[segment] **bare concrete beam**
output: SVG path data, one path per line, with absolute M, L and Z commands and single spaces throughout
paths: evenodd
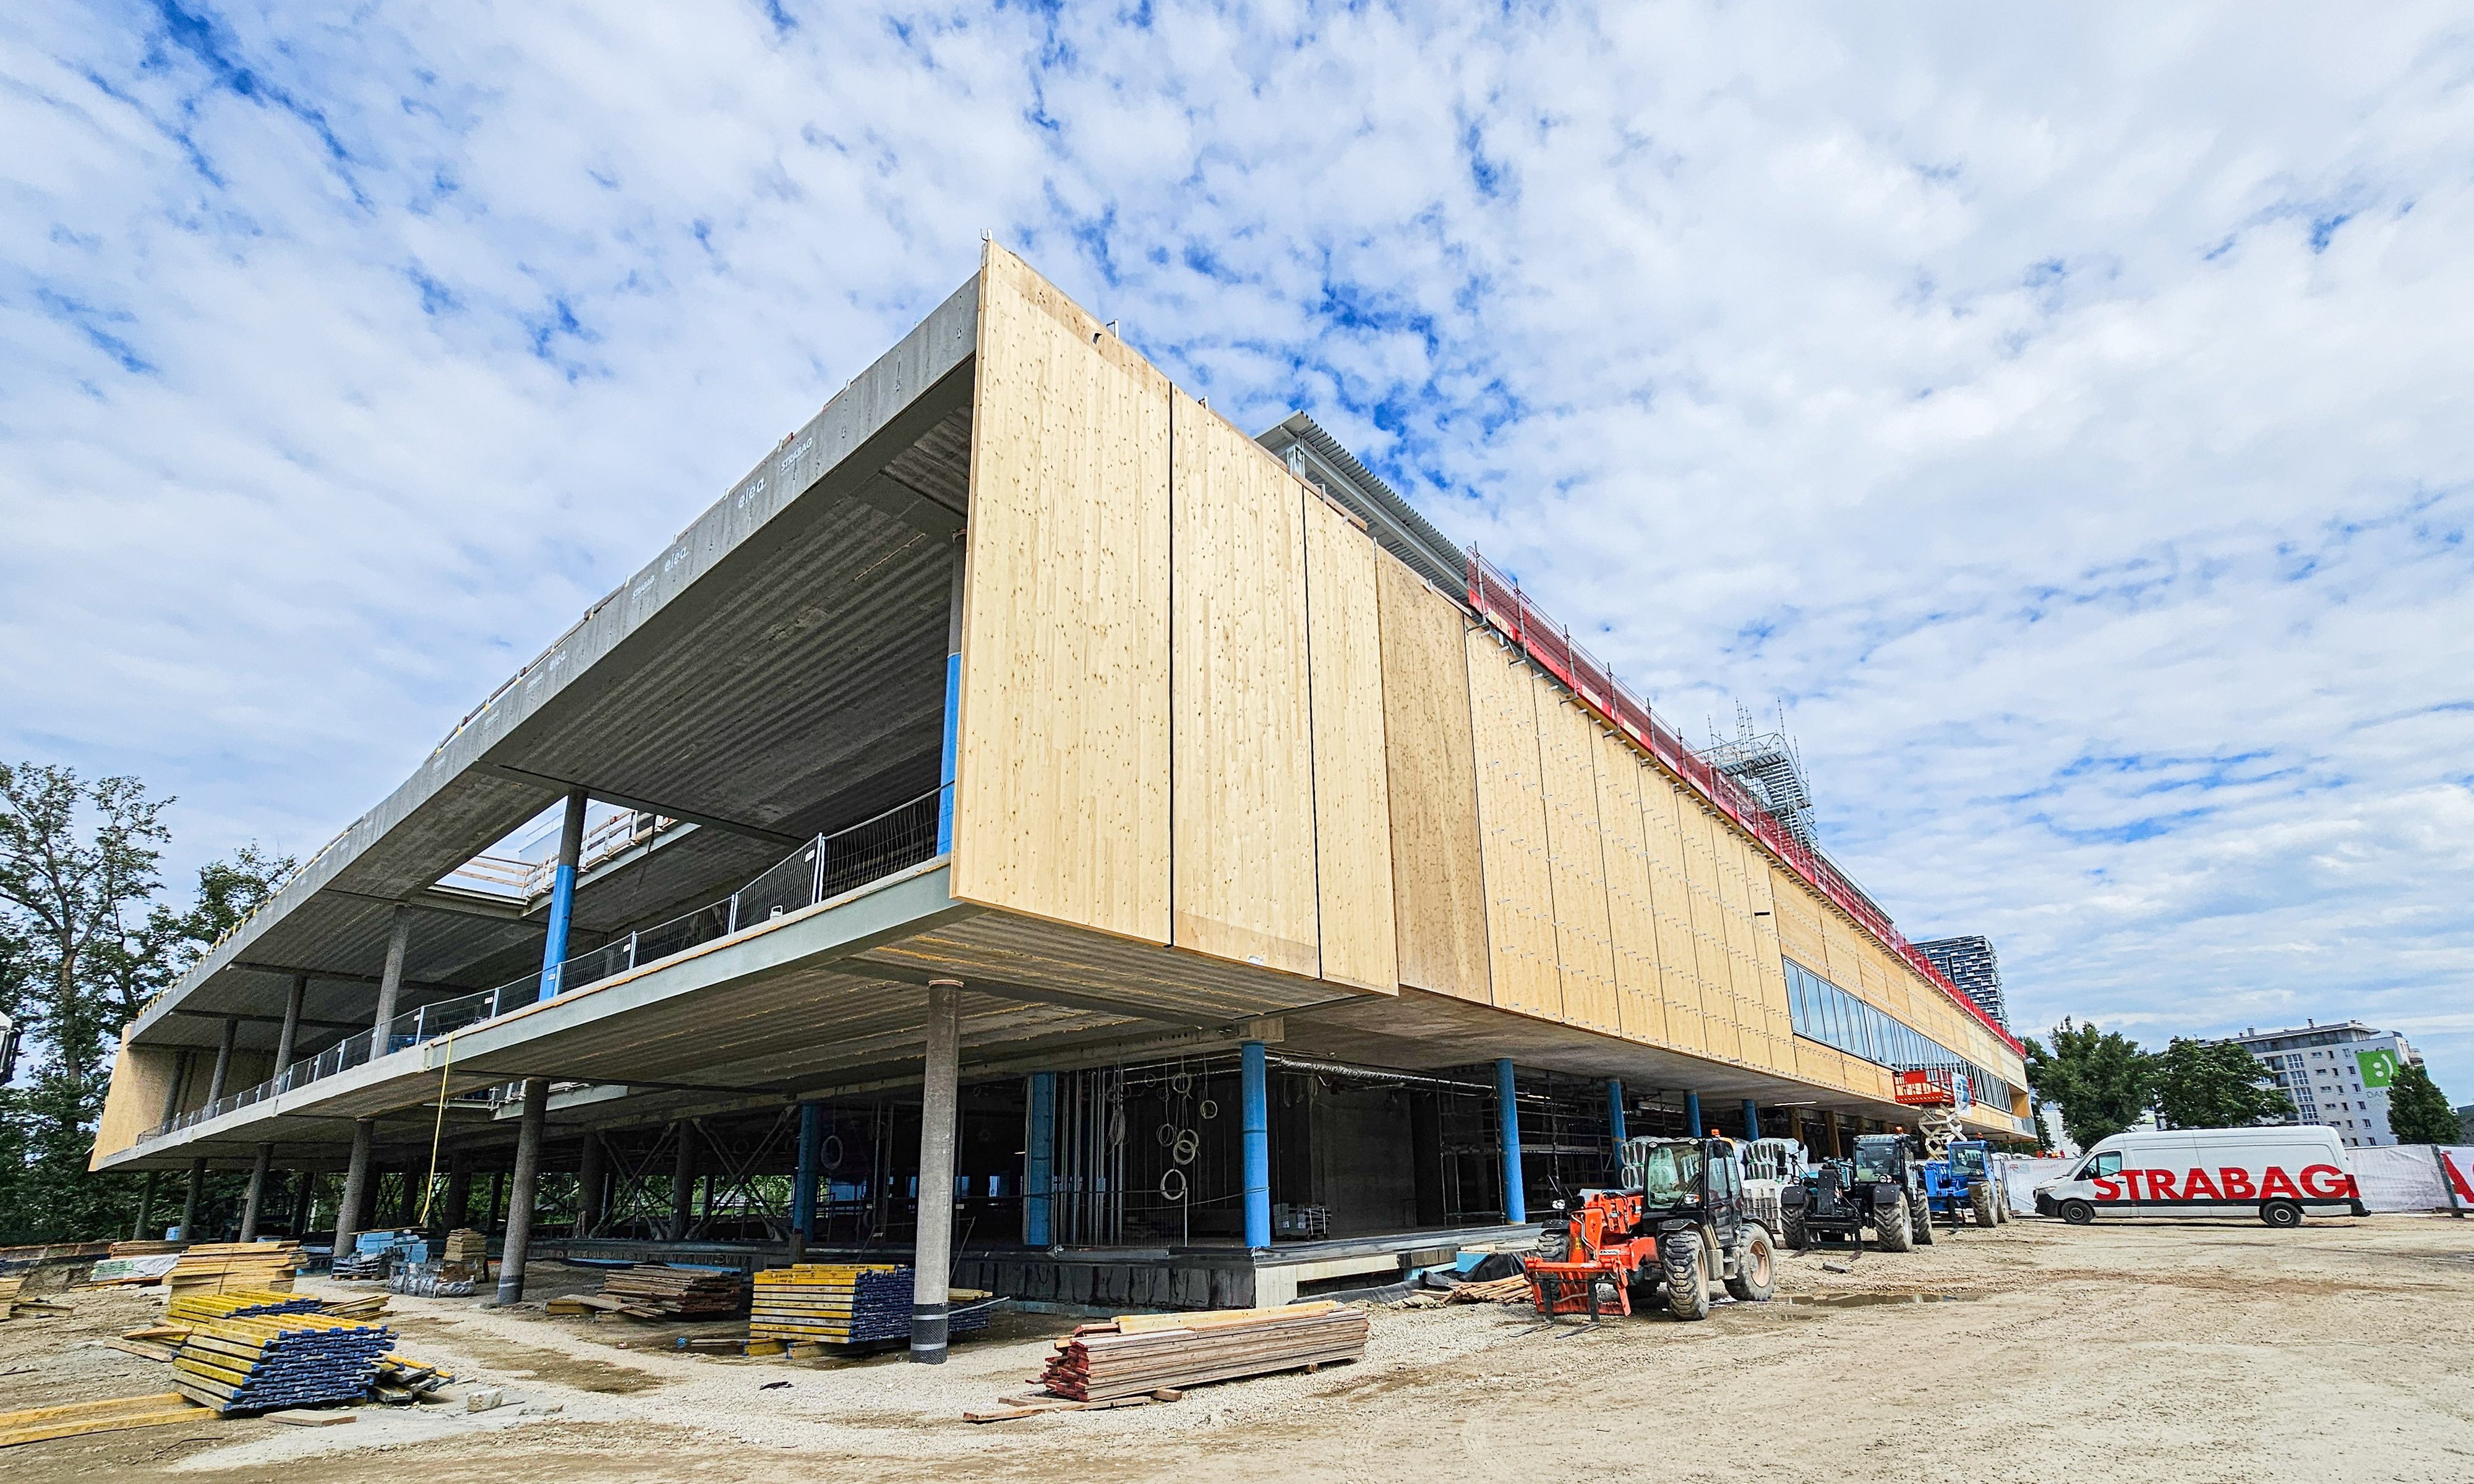
M 563 791 L 581 788 L 595 801 L 666 817 L 787 848 L 803 844 L 805 838 L 792 836 L 743 822 L 730 820 L 616 793 L 580 779 L 563 779 L 507 764 L 486 761 L 475 764 L 476 771 L 486 771 L 520 781 Z

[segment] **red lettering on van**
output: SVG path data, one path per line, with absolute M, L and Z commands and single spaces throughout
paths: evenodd
M 2115 1201 L 2123 1199 L 2120 1184 L 2114 1177 L 2098 1176 L 2093 1179 L 2097 1199 L 2103 1201 Z
M 2221 1185 L 2221 1194 L 2225 1200 L 2247 1201 L 2255 1198 L 2257 1193 L 2247 1171 L 2240 1167 L 2220 1167 L 2218 1173 Z
M 2337 1166 L 2321 1163 L 2307 1166 L 2300 1172 L 2301 1190 L 2312 1197 L 2323 1199 L 2346 1198 L 2356 1195 L 2354 1181 Z
M 2145 1172 L 2148 1189 L 2148 1199 L 2160 1201 L 2176 1201 L 2182 1198 L 2175 1189 L 2173 1174 L 2167 1170 L 2152 1170 Z
M 2204 1168 L 2194 1167 L 2189 1171 L 2184 1183 L 2182 1198 L 2187 1201 L 2213 1200 L 2220 1199 L 2221 1192 Z
M 2266 1171 L 2259 1193 L 2262 1200 L 2276 1198 L 2281 1195 L 2287 1198 L 2299 1199 L 2301 1195 L 2291 1177 L 2279 1166 L 2270 1165 Z

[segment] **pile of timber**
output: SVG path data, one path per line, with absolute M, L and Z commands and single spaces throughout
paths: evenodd
M 180 1253 L 185 1249 L 185 1243 L 153 1239 L 113 1240 L 109 1247 L 109 1257 L 122 1258 Z
M 618 1311 L 638 1318 L 711 1319 L 736 1316 L 746 1306 L 745 1277 L 737 1271 L 676 1267 L 647 1262 L 610 1274 L 604 1281 L 601 1296 L 620 1301 Z
M 1443 1301 L 1448 1304 L 1497 1303 L 1530 1304 L 1535 1301 L 1536 1291 L 1530 1279 L 1524 1274 L 1480 1282 L 1464 1282 L 1449 1290 Z
M 0 1321 L 12 1319 L 24 1279 L 22 1275 L 0 1277 Z
M 299 1246 L 291 1241 L 262 1241 L 250 1243 L 198 1244 L 185 1250 L 164 1279 L 174 1299 L 189 1293 L 215 1293 L 230 1290 L 291 1290 L 295 1273 L 305 1265 Z
M 1366 1312 L 1325 1301 L 1273 1308 L 1185 1314 L 1125 1316 L 1111 1322 L 1079 1327 L 1071 1338 L 1060 1341 L 1040 1380 L 1051 1393 L 1079 1401 L 1096 1401 L 1185 1388 L 1207 1382 L 1362 1359 L 1370 1325 Z
M 0 1414 L 0 1448 L 55 1439 L 201 1420 L 206 1414 L 177 1392 L 40 1407 Z
M 844 1345 L 876 1343 L 909 1339 L 915 1273 L 911 1267 L 875 1264 L 802 1264 L 759 1272 L 755 1277 L 749 1338 Z M 998 1305 L 992 1295 L 981 1290 L 948 1289 L 948 1334 L 955 1335 L 984 1328 Z
M 448 1267 L 467 1266 L 473 1271 L 467 1276 L 486 1277 L 487 1237 L 470 1229 L 456 1229 L 448 1234 L 442 1246 L 439 1260 Z
M 166 1319 L 175 1323 L 194 1323 L 237 1317 L 322 1311 L 322 1304 L 314 1295 L 274 1290 L 230 1289 L 220 1292 L 195 1292 L 172 1296 L 166 1307 Z
M 223 1413 L 249 1412 L 361 1400 L 371 1392 L 396 1337 L 390 1328 L 331 1316 L 305 1313 L 222 1319 L 193 1325 L 173 1360 L 175 1384 L 182 1395 Z

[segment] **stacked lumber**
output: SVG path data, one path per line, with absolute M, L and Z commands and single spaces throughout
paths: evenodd
M 176 1323 L 191 1323 L 244 1316 L 319 1311 L 323 1305 L 313 1295 L 273 1290 L 229 1289 L 222 1292 L 196 1292 L 175 1295 L 166 1306 L 166 1319 Z
M 1447 1291 L 1443 1302 L 1450 1304 L 1484 1303 L 1505 1303 L 1528 1304 L 1535 1302 L 1536 1291 L 1530 1279 L 1525 1274 L 1479 1282 L 1464 1282 Z
M 710 1319 L 735 1316 L 744 1308 L 746 1295 L 744 1276 L 736 1271 L 675 1267 L 647 1262 L 610 1274 L 604 1281 L 601 1295 L 622 1301 L 618 1311 L 639 1318 Z
M 174 1298 L 196 1292 L 210 1293 L 240 1289 L 288 1291 L 293 1285 L 294 1274 L 304 1265 L 299 1246 L 291 1241 L 265 1241 L 249 1243 L 198 1244 L 187 1248 L 164 1279 Z
M 470 1265 L 478 1271 L 487 1260 L 487 1238 L 480 1233 L 469 1229 L 456 1229 L 449 1233 L 442 1247 L 441 1259 L 444 1263 Z
M 0 1414 L 0 1448 L 53 1439 L 199 1420 L 206 1414 L 177 1392 L 42 1407 Z
M 801 1264 L 756 1274 L 749 1338 L 854 1345 L 909 1338 L 915 1272 L 910 1267 L 875 1264 Z M 948 1289 L 948 1334 L 958 1334 L 984 1328 L 996 1307 L 991 1295 L 980 1290 Z
M 1060 1341 L 1040 1380 L 1051 1393 L 1079 1401 L 1108 1400 L 1214 1381 L 1363 1358 L 1369 1324 L 1366 1313 L 1325 1301 L 1275 1308 L 1178 1315 L 1124 1316 L 1112 1322 L 1079 1327 L 1071 1338 Z
M 223 1413 L 249 1412 L 358 1400 L 370 1393 L 396 1336 L 386 1328 L 325 1315 L 306 1313 L 230 1318 L 194 1324 L 173 1361 L 175 1384 L 182 1395 Z
M 320 1311 L 334 1316 L 364 1320 L 373 1318 L 386 1311 L 389 1300 L 382 1294 L 340 1300 L 327 1300 L 319 1305 Z
M 14 1318 L 14 1310 L 24 1281 L 23 1275 L 0 1277 L 0 1322 Z
M 174 1254 L 183 1251 L 187 1244 L 162 1240 L 144 1239 L 111 1241 L 109 1248 L 109 1257 L 121 1258 Z

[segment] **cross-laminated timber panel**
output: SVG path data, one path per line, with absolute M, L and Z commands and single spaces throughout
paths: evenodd
M 1549 858 L 1545 798 L 1539 747 L 1537 683 L 1525 659 L 1503 649 L 1486 630 L 1470 630 L 1467 644 L 1492 1004 L 1555 1020 L 1565 1017 L 1559 967 L 1553 868 Z
M 1375 562 L 1382 646 L 1384 726 L 1399 984 L 1482 1003 L 1491 1002 L 1487 905 L 1481 860 L 1477 769 L 1471 719 L 1467 619 L 1458 604 L 1426 585 L 1407 565 L 1384 553 Z
M 1619 1032 L 1619 1013 L 1596 775 L 1594 721 L 1552 684 L 1534 675 L 1531 679 L 1538 718 L 1540 759 L 1563 1016 L 1567 1023 L 1611 1034 Z
M 958 898 L 1163 944 L 1171 938 L 1170 386 L 1166 378 L 1010 254 L 990 244 L 984 263 L 976 391 L 955 817 L 954 889 Z
M 1173 942 L 1197 951 L 1305 975 L 1319 972 L 1315 786 L 1308 650 L 1303 500 L 1295 477 L 1224 419 L 1179 392 L 1174 395 L 1174 887 Z
M 1370 536 L 1323 500 L 1298 487 L 1304 507 L 1312 754 L 1322 978 L 1391 994 L 1399 983 L 1393 873 L 1383 654 L 1376 582 L 1380 550 Z

